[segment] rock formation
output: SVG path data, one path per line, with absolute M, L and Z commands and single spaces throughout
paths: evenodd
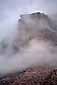
M 16 43 L 17 47 L 20 46 L 18 47 L 26 45 L 29 41 L 33 39 L 37 39 L 42 40 L 40 39 L 44 40 L 48 40 L 52 42 L 54 43 L 52 44 L 57 44 L 57 37 L 56 39 L 57 35 L 57 31 L 54 29 L 56 28 L 54 24 L 55 23 L 52 23 L 51 19 L 46 15 L 42 13 L 39 12 L 30 14 L 21 15 L 19 20 L 18 21 L 18 26 L 17 39 L 16 38 L 17 45 Z

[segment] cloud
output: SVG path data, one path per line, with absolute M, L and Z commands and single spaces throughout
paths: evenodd
M 24 47 L 20 52 L 19 51 L 16 55 L 7 57 L 5 56 L 0 56 L 0 72 L 1 74 L 5 74 L 14 72 L 24 70 L 24 69 L 34 65 L 45 65 L 43 64 L 52 65 L 57 65 L 56 61 L 57 62 L 56 54 L 57 56 L 57 50 L 56 52 L 57 48 L 52 46 L 50 42 L 46 42 L 41 40 L 42 41 L 34 39 L 31 41 L 30 41 L 28 46 L 27 47 L 26 46 L 24 50 Z

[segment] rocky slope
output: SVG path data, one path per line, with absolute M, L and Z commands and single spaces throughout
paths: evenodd
M 19 73 L 15 74 L 17 73 L 13 74 L 12 73 L 9 77 L 9 75 L 4 77 L 5 78 L 1 78 L 0 81 L 0 85 L 57 85 L 57 69 L 51 68 L 50 66 L 50 68 L 46 66 L 43 67 L 39 66 L 40 67 L 35 67 L 29 68 L 18 74 Z

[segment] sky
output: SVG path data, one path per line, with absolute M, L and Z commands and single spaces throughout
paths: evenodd
M 57 13 L 57 8 L 56 10 L 57 6 L 57 0 L 0 0 L 0 39 L 1 39 L 7 36 L 11 36 L 10 35 L 15 33 L 16 29 L 16 24 L 18 20 L 20 14 L 23 14 L 30 13 L 38 11 L 43 12 L 48 14 L 49 13 Z

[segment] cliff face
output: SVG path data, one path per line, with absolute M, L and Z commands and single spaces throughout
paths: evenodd
M 55 29 L 57 29 L 54 24 L 53 22 L 52 24 L 52 22 L 48 16 L 42 13 L 38 12 L 39 13 L 35 13 L 29 14 L 21 15 L 19 20 L 18 21 L 18 26 L 17 39 L 17 46 L 20 46 L 18 47 L 23 46 L 31 40 L 33 39 L 46 40 L 52 41 L 53 43 L 57 44 L 57 41 L 56 36 L 57 38 L 57 33 Z

